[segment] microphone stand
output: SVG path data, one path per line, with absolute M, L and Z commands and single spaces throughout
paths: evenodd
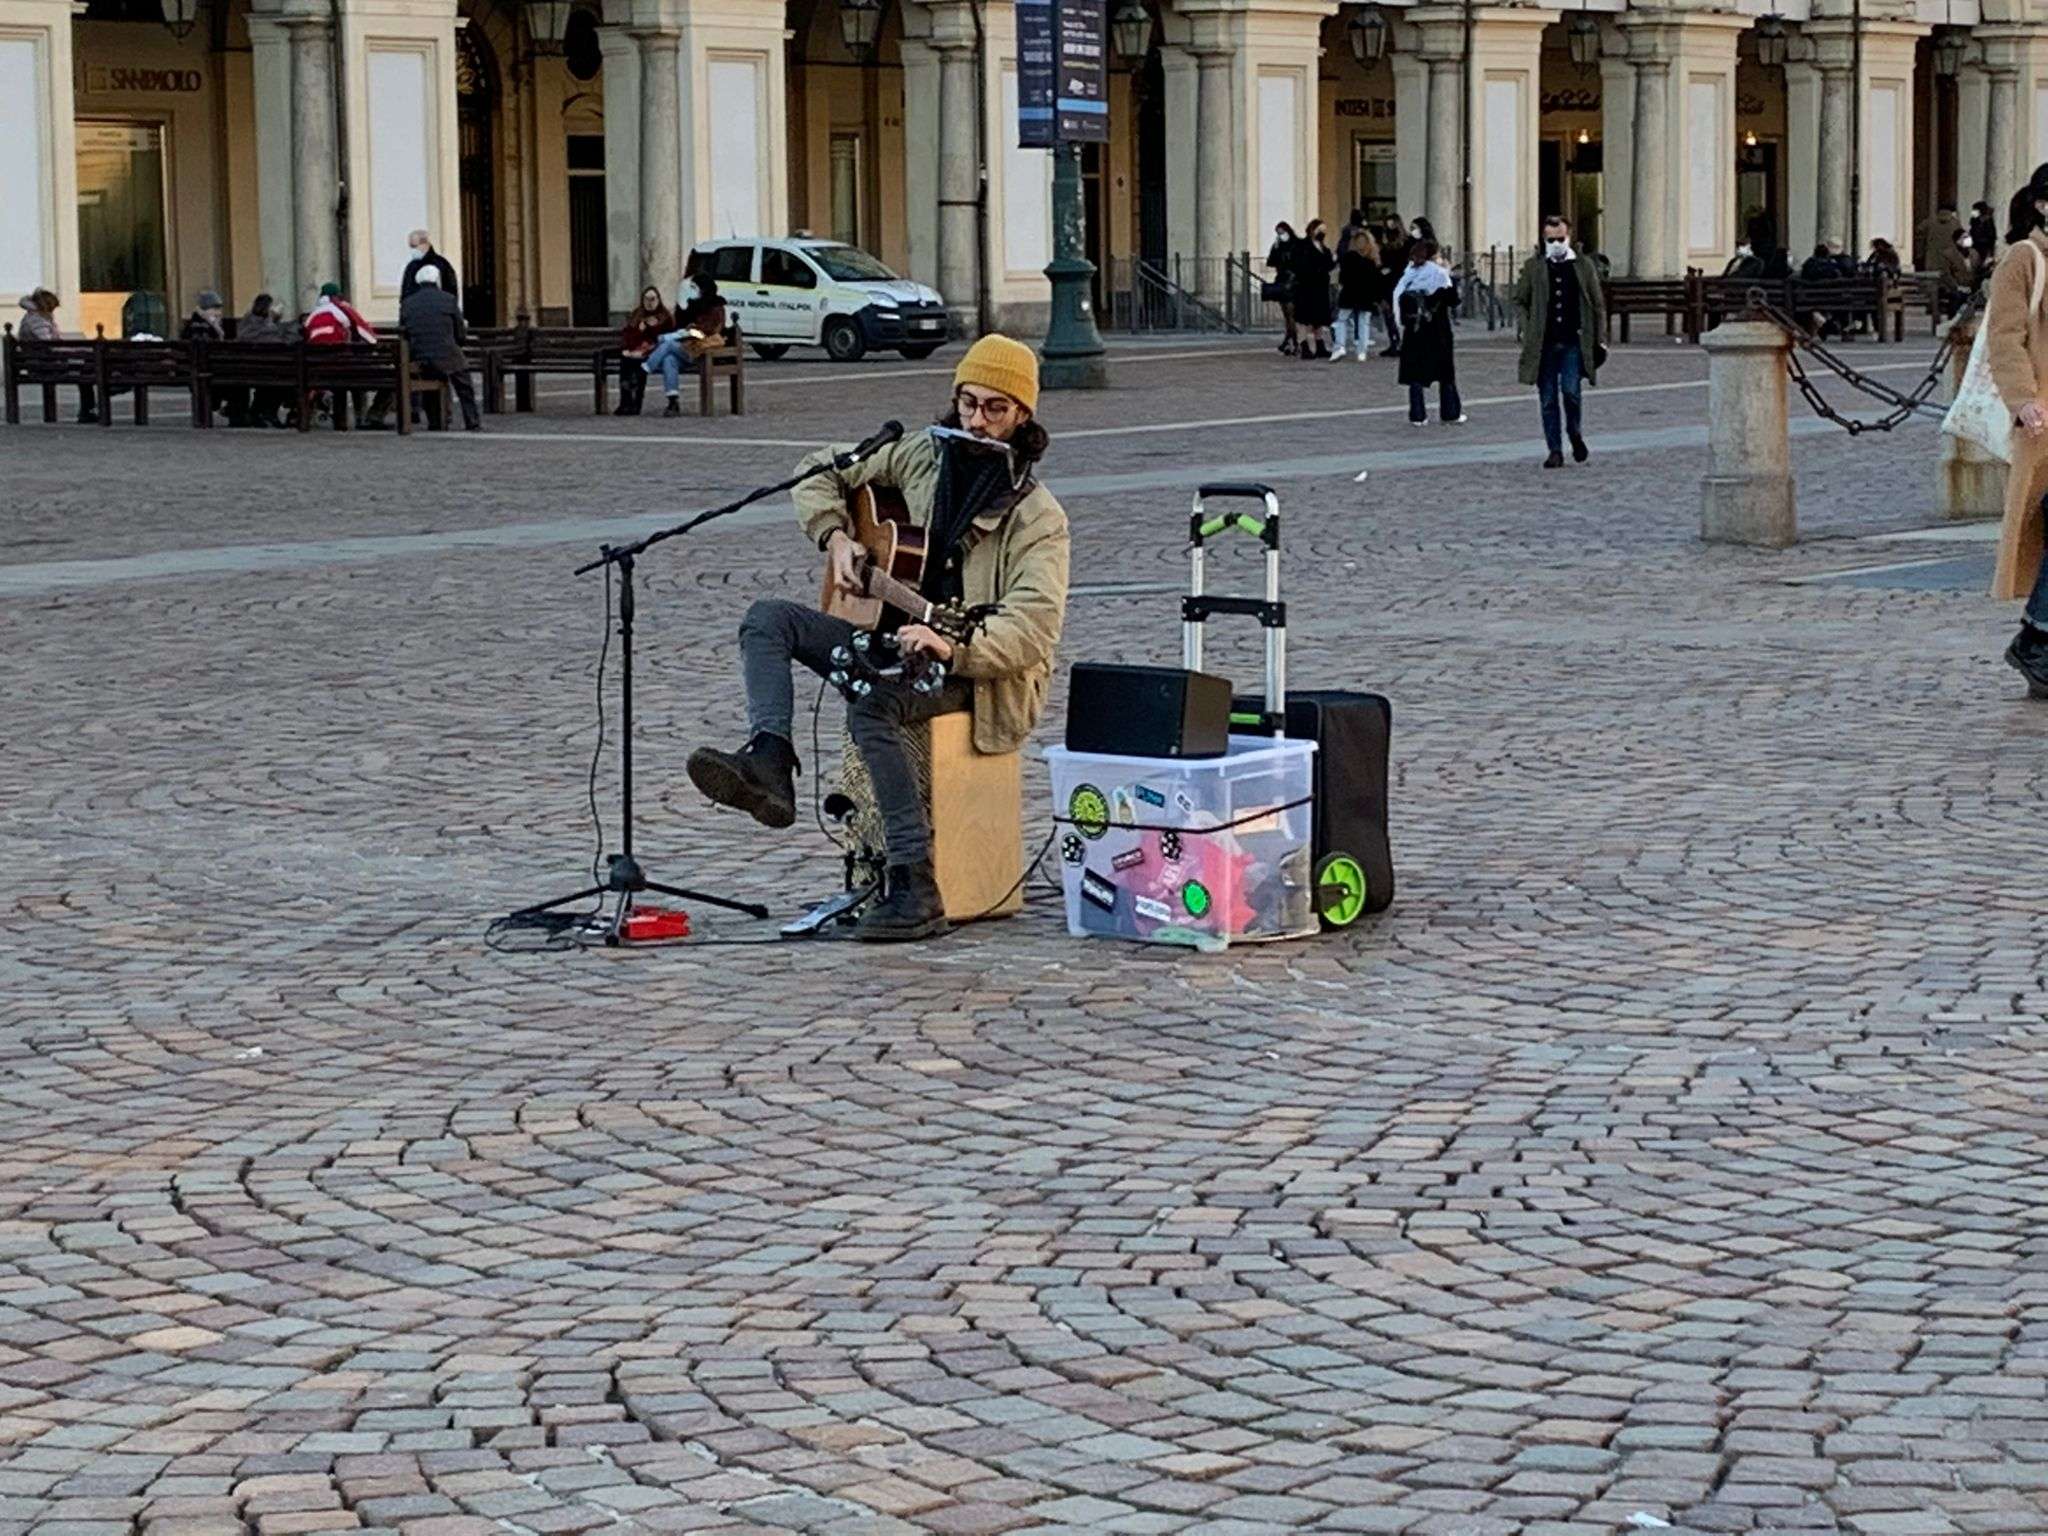
M 635 896 L 648 891 L 740 912 L 762 920 L 771 915 L 763 905 L 649 879 L 633 848 L 633 649 L 635 609 L 633 578 L 637 558 L 654 546 L 769 497 L 787 491 L 830 470 L 849 468 L 900 437 L 900 427 L 893 437 L 886 432 L 774 484 L 760 487 L 737 499 L 628 544 L 601 546 L 599 557 L 575 568 L 578 576 L 609 566 L 618 572 L 618 632 L 621 639 L 621 852 L 610 856 L 602 882 L 520 909 L 509 916 L 516 920 L 611 892 L 618 898 L 603 935 L 608 947 L 621 944 L 625 922 Z

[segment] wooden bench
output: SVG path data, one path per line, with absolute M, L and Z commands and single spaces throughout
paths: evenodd
M 508 374 L 514 382 L 514 409 L 523 413 L 534 411 L 533 379 L 540 374 L 590 375 L 592 379 L 596 414 L 606 412 L 608 381 L 621 353 L 619 331 L 607 327 L 545 328 L 523 323 L 509 328 L 481 328 L 470 331 L 470 345 L 482 367 L 486 409 L 498 414 L 504 410 L 504 383 Z
M 202 389 L 239 388 L 276 391 L 293 404 L 299 431 L 311 430 L 316 395 L 330 393 L 335 430 L 348 431 L 352 391 L 392 392 L 399 434 L 411 434 L 410 395 L 418 389 L 446 389 L 439 381 L 419 376 L 412 364 L 408 344 L 402 336 L 349 345 L 203 343 L 195 367 Z M 445 394 L 440 418 L 444 429 L 450 416 Z
M 1666 337 L 1679 336 L 1688 341 L 1697 341 L 1699 334 L 1698 298 L 1694 277 L 1665 279 L 1619 278 L 1605 284 L 1607 324 L 1611 338 L 1618 319 L 1621 342 L 1630 340 L 1630 321 L 1636 315 L 1663 317 Z
M 1884 340 L 1889 327 L 1894 341 L 1904 340 L 1904 302 L 1902 293 L 1881 274 L 1810 281 L 1795 278 L 1789 282 L 1784 308 L 1804 321 L 1807 316 L 1822 315 L 1834 319 L 1868 320 L 1877 339 Z
M 102 334 L 91 340 L 29 341 L 15 336 L 10 325 L 0 337 L 0 372 L 4 372 L 5 419 L 10 426 L 21 423 L 20 398 L 23 387 L 42 389 L 44 422 L 58 421 L 57 394 L 61 386 L 90 386 L 95 392 L 99 425 L 112 426 L 111 397 L 118 393 L 132 394 L 135 424 L 148 425 L 151 389 L 176 389 L 187 396 L 195 426 L 210 418 L 210 398 L 198 388 L 193 375 L 191 343 L 168 341 L 110 340 Z
M 504 385 L 508 375 L 514 382 L 514 410 L 528 413 L 534 409 L 533 378 L 540 374 L 589 375 L 592 381 L 594 414 L 602 416 L 610 411 L 610 384 L 621 363 L 622 349 L 618 331 L 598 328 L 542 328 L 523 323 L 512 327 L 471 329 L 469 351 L 479 362 L 484 379 L 483 408 L 496 414 L 504 411 Z M 740 326 L 735 322 L 728 325 L 722 344 L 705 355 L 704 366 L 697 371 L 699 414 L 712 415 L 716 380 L 727 381 L 730 414 L 745 415 L 744 344 Z

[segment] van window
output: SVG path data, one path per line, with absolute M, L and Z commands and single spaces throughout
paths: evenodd
M 763 284 L 802 289 L 813 289 L 817 281 L 815 272 L 803 258 L 792 251 L 772 247 L 764 249 L 760 280 Z
M 719 283 L 742 283 L 751 280 L 754 249 L 750 244 L 722 247 L 702 254 L 701 262 L 697 259 L 698 253 L 693 252 L 693 260 L 689 271 L 693 274 L 700 266 L 708 267 L 709 275 Z

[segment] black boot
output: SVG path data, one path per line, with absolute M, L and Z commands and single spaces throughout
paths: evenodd
M 2024 623 L 2005 653 L 2004 659 L 2026 679 L 2031 697 L 2048 699 L 2048 633 Z
M 1542 464 L 1544 468 L 1551 469 L 1562 467 L 1565 461 L 1562 452 L 1557 450 L 1551 450 Z
M 636 416 L 641 413 L 643 401 L 646 376 L 643 369 L 628 368 L 622 371 L 620 382 L 620 400 L 613 414 L 620 416 Z
M 691 754 L 685 767 L 691 781 L 711 801 L 747 812 L 763 825 L 773 828 L 788 828 L 797 816 L 794 780 L 799 764 L 792 744 L 782 737 L 765 731 L 757 734 L 737 753 L 702 747 Z
M 1575 462 L 1584 463 L 1589 456 L 1589 449 L 1583 437 L 1577 434 L 1572 434 L 1570 438 L 1572 457 Z
M 943 904 L 929 858 L 914 864 L 889 866 L 886 877 L 886 894 L 868 907 L 856 926 L 856 937 L 865 942 L 899 942 L 926 939 L 947 930 Z

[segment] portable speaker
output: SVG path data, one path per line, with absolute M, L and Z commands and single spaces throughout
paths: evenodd
M 1162 758 L 1213 758 L 1227 752 L 1232 696 L 1231 684 L 1225 678 L 1179 668 L 1078 662 L 1072 667 L 1065 742 L 1070 751 Z
M 1392 711 L 1388 699 L 1377 694 L 1337 690 L 1295 690 L 1288 695 L 1285 708 L 1286 735 L 1316 741 L 1312 849 L 1319 910 L 1327 927 L 1342 927 L 1362 916 L 1384 910 L 1394 900 L 1395 876 L 1388 829 L 1388 770 Z M 1247 698 L 1236 705 L 1242 729 L 1254 731 L 1264 702 Z

